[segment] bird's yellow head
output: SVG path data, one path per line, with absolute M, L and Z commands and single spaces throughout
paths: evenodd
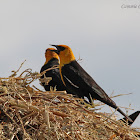
M 66 45 L 50 45 L 56 47 L 57 49 L 55 52 L 59 55 L 60 61 L 60 67 L 64 66 L 65 64 L 69 64 L 70 62 L 75 60 L 75 58 L 73 53 L 70 47 Z
M 46 48 L 45 56 L 46 60 L 45 64 L 49 63 L 47 62 L 54 58 L 58 59 L 59 61 L 59 57 L 58 54 L 54 51 L 51 50 L 57 50 L 53 48 L 48 48 L 47 50 Z

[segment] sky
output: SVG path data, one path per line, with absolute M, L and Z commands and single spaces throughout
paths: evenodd
M 79 57 L 83 60 L 78 61 L 80 64 L 107 93 L 109 96 L 114 91 L 114 95 L 132 93 L 131 95 L 118 97 L 113 99 L 119 106 L 127 107 L 130 105 L 133 110 L 128 111 L 128 115 L 140 109 L 140 73 L 140 8 L 140 4 L 139 0 L 86 0 L 73 0 L 69 1 L 63 0 L 19 0 L 0 0 L 0 62 L 1 68 L 0 73 L 0 77 L 6 77 L 10 75 L 12 70 L 17 70 L 22 62 L 26 59 L 26 61 L 21 70 L 21 72 L 27 68 L 30 68 L 34 71 L 39 72 L 45 61 L 44 53 L 47 48 L 50 47 L 49 44 L 64 44 L 70 46 L 77 60 Z M 140 116 L 133 126 L 140 127 Z M 110 111 L 110 108 L 106 108 L 102 111 L 106 112 Z M 38 81 L 34 84 L 41 88 Z M 126 112 L 124 108 L 121 109 Z

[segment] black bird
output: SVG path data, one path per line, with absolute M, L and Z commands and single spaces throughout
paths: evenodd
M 50 91 L 50 87 L 51 87 L 55 88 L 56 86 L 56 90 L 61 91 L 65 90 L 65 87 L 61 79 L 59 70 L 58 65 L 59 67 L 59 57 L 57 53 L 50 51 L 52 50 L 56 50 L 53 48 L 49 48 L 47 49 L 46 50 L 45 55 L 46 61 L 44 65 L 42 67 L 40 71 L 40 73 L 41 73 L 46 70 L 49 70 L 47 71 L 46 71 L 44 75 L 41 76 L 41 83 L 45 89 L 46 91 Z M 43 77 L 51 77 L 52 79 L 48 84 L 42 79 L 46 79 Z M 50 70 L 49 69 L 53 67 L 54 67 L 56 66 L 58 67 Z
M 51 50 L 58 54 L 60 59 L 60 66 L 59 66 L 61 78 L 63 82 L 66 87 L 66 91 L 69 92 L 70 92 L 80 97 L 84 98 L 85 95 L 89 100 L 91 102 L 92 102 L 91 98 L 93 98 L 99 100 L 104 103 L 112 107 L 122 114 L 124 116 L 131 122 L 133 122 L 116 104 L 105 92 L 93 79 L 77 62 L 75 59 L 74 55 L 70 47 L 66 45 L 50 45 L 57 48 L 57 50 Z

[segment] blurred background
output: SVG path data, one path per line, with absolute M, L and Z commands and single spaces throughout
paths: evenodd
M 28 68 L 30 68 L 34 71 L 39 72 L 45 61 L 44 53 L 47 48 L 50 47 L 49 44 L 64 44 L 71 47 L 77 60 L 82 59 L 79 63 L 94 79 L 106 92 L 109 96 L 113 91 L 114 95 L 134 93 L 130 95 L 118 97 L 113 99 L 120 107 L 130 107 L 135 110 L 128 110 L 128 115 L 140 109 L 140 4 L 139 0 L 119 0 L 113 1 L 109 0 L 105 1 L 97 0 L 73 0 L 69 1 L 63 0 L 40 0 L 42 1 L 34 0 L 4 0 L 0 2 L 0 77 L 6 77 L 10 75 L 12 70 L 17 70 L 22 62 L 26 59 L 26 61 L 19 73 Z M 133 126 L 140 127 L 140 116 Z M 109 107 L 107 106 L 102 109 L 103 112 L 111 112 Z M 39 84 L 39 80 L 34 83 L 38 88 L 43 89 Z M 122 108 L 125 113 L 127 111 Z M 120 119 L 122 116 L 119 113 Z

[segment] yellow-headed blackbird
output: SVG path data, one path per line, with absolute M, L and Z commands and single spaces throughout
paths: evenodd
M 59 57 L 57 53 L 50 51 L 52 50 L 56 50 L 53 48 L 48 48 L 45 53 L 46 62 L 45 63 L 42 67 L 40 71 L 40 73 L 48 69 L 49 70 L 45 72 L 45 75 L 43 75 L 42 74 L 41 79 L 46 79 L 43 77 L 52 77 L 52 79 L 47 85 L 46 82 L 43 80 L 41 80 L 41 82 L 46 91 L 50 91 L 50 87 L 51 87 L 55 88 L 56 86 L 56 90 L 61 91 L 65 90 L 65 86 L 64 86 L 60 76 L 59 68 L 58 67 L 50 70 L 49 69 L 56 66 L 59 66 Z
M 59 55 L 60 61 L 60 66 L 59 66 L 61 78 L 63 82 L 66 87 L 66 91 L 75 94 L 79 97 L 85 98 L 84 97 L 84 96 L 88 98 L 90 102 L 92 102 L 91 98 L 93 98 L 99 100 L 104 103 L 114 108 L 124 116 L 130 121 L 132 122 L 131 118 L 128 117 L 116 104 L 105 92 L 93 79 L 77 62 L 75 59 L 74 55 L 70 47 L 65 45 L 50 45 L 57 48 L 57 50 L 51 50 L 54 51 Z
M 129 118 L 131 118 L 133 122 L 130 122 L 128 119 L 128 125 L 132 125 L 138 116 L 139 116 L 140 112 L 140 111 L 137 111 L 135 112 L 130 115 L 129 114 Z M 119 119 L 125 123 L 126 122 L 126 118 L 124 117 L 123 119 Z

